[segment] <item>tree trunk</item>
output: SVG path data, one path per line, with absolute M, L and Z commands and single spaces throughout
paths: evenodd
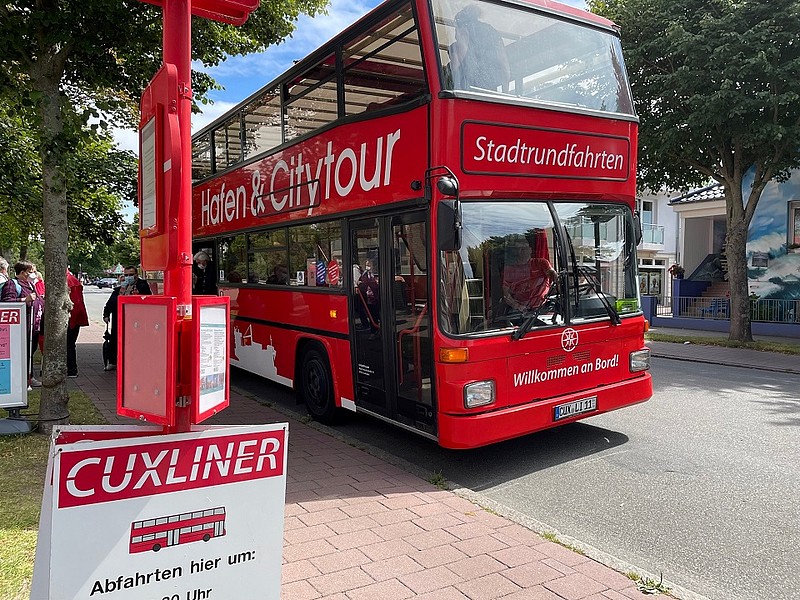
M 68 318 L 71 305 L 68 297 L 66 281 L 68 234 L 66 188 L 62 168 L 64 119 L 61 110 L 61 97 L 59 89 L 61 70 L 55 67 L 49 69 L 44 65 L 46 72 L 33 79 L 33 84 L 42 94 L 40 113 L 42 124 L 43 221 L 45 245 L 46 286 L 44 319 L 45 349 L 42 370 L 42 390 L 40 411 L 41 429 L 44 433 L 50 434 L 54 425 L 68 423 L 68 395 L 65 383 L 66 373 L 66 338 Z
M 733 341 L 749 342 L 753 341 L 752 335 L 749 302 L 749 291 L 747 269 L 746 246 L 749 222 L 743 209 L 741 182 L 726 189 L 726 203 L 728 207 L 728 218 L 726 240 L 726 252 L 729 270 L 730 294 L 730 328 L 729 339 Z

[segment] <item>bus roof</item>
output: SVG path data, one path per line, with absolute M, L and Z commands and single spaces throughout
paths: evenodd
M 563 3 L 552 0 L 519 0 L 519 4 L 530 4 L 543 9 L 549 12 L 558 13 L 603 27 L 608 28 L 616 28 L 615 24 L 611 21 L 605 18 L 585 10 L 580 9 Z
M 373 19 L 375 14 L 384 10 L 388 5 L 399 5 L 409 0 L 385 0 L 342 31 L 297 61 L 291 68 L 279 74 L 272 80 L 241 101 L 234 107 L 192 135 L 193 138 L 198 137 L 217 127 L 224 117 L 235 112 L 248 104 L 253 100 L 263 94 L 264 90 L 273 88 L 296 73 L 302 72 L 309 63 L 313 63 L 332 47 L 351 36 L 353 30 L 358 31 L 364 22 Z M 593 13 L 553 0 L 502 0 L 497 4 L 515 4 L 519 6 L 532 7 L 538 10 L 605 29 L 617 31 L 616 25 L 611 21 Z

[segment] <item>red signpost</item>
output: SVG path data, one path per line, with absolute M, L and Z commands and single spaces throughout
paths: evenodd
M 163 401 L 175 404 L 157 411 L 138 411 L 138 418 L 164 425 L 167 431 L 188 432 L 191 424 L 216 412 L 192 410 L 191 402 L 198 402 L 196 376 L 200 372 L 198 355 L 191 356 L 197 349 L 196 328 L 192 327 L 191 269 L 192 265 L 191 236 L 191 14 L 234 25 L 242 25 L 259 4 L 259 0 L 143 0 L 163 8 L 163 47 L 164 65 L 154 77 L 143 94 L 141 103 L 139 188 L 141 257 L 144 270 L 164 270 L 164 295 L 175 299 L 175 312 L 168 318 L 175 319 L 174 336 L 168 336 L 172 360 L 166 360 L 163 368 L 169 372 L 168 365 L 175 365 L 174 389 L 163 394 Z M 122 390 L 126 379 L 124 354 L 135 351 L 124 343 L 124 332 L 121 345 L 123 354 L 118 375 L 118 389 Z M 173 381 L 172 374 L 164 372 L 164 381 Z M 218 305 L 227 307 L 226 299 L 219 298 Z M 128 339 L 136 339 L 134 331 L 130 329 Z M 119 311 L 123 325 L 125 330 L 124 311 Z M 225 398 L 229 390 L 226 376 L 225 381 Z M 219 410 L 227 405 L 227 401 L 220 403 Z M 132 414 L 129 407 L 122 414 Z

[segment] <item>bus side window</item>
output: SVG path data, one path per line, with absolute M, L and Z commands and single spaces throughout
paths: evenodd
M 418 34 L 410 4 L 382 20 L 370 31 L 344 44 L 343 50 L 345 101 L 345 114 L 349 116 L 396 106 L 421 96 L 427 91 Z

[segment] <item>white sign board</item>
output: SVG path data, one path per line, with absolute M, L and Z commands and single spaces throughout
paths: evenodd
M 199 321 L 199 388 L 198 409 L 201 414 L 212 411 L 226 402 L 226 378 L 228 358 L 227 306 L 204 306 L 200 305 L 197 317 Z
M 156 188 L 157 182 L 156 177 L 156 119 L 152 118 L 140 131 L 141 147 L 140 161 L 141 177 L 140 228 L 147 229 L 156 225 L 156 205 L 157 197 Z
M 26 304 L 17 302 L 0 303 L 0 408 L 4 409 L 25 407 L 28 405 L 27 398 L 28 372 L 26 310 Z
M 51 443 L 31 597 L 40 600 L 108 600 L 246 600 L 279 599 L 285 493 L 288 427 L 287 423 L 237 427 L 202 427 L 187 434 L 155 435 L 152 430 L 108 427 L 93 440 L 76 439 L 85 428 L 62 427 L 62 442 Z M 110 429 L 123 439 L 108 439 Z

